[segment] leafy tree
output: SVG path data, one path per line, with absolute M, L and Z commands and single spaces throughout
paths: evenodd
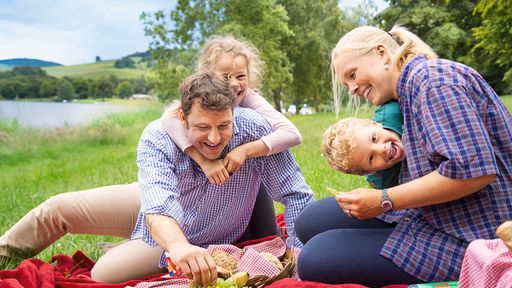
M 131 83 L 127 81 L 123 81 L 116 87 L 115 92 L 115 93 L 118 97 L 123 98 L 127 98 L 131 97 L 134 93 L 134 89 Z
M 20 75 L 27 76 L 47 76 L 46 71 L 39 67 L 19 66 L 17 66 L 12 69 L 12 74 L 18 76 L 22 76 Z
M 57 98 L 60 100 L 69 100 L 73 99 L 75 95 L 73 86 L 70 81 L 69 81 L 65 79 L 62 79 L 58 82 L 57 87 Z
M 81 99 L 85 99 L 89 97 L 89 82 L 91 81 L 84 78 L 71 78 L 70 80 L 73 85 L 75 92 L 76 98 Z
M 97 63 L 102 61 L 101 60 L 100 56 L 96 56 L 95 58 L 95 62 Z
M 112 82 L 108 79 L 104 78 L 101 78 L 96 81 L 96 83 L 94 91 L 94 98 L 100 98 L 103 100 L 106 98 L 111 98 L 113 93 L 113 86 Z
M 17 78 L 12 78 L 10 79 L 2 79 L 0 82 L 0 96 L 5 99 L 16 99 L 23 98 L 19 95 L 23 93 L 23 91 L 24 83 Z
M 135 95 L 136 94 L 146 94 L 148 91 L 148 85 L 146 80 L 144 76 L 140 76 L 142 77 L 134 79 L 131 80 Z
M 121 69 L 126 68 L 134 68 L 135 66 L 135 64 L 133 60 L 129 57 L 124 57 L 120 59 L 115 61 L 114 63 L 114 67 L 117 68 Z
M 488 65 L 492 62 L 498 66 L 497 71 L 504 71 L 503 78 L 504 82 L 500 90 L 508 93 L 512 93 L 512 36 L 510 23 L 512 23 L 512 2 L 507 0 L 495 0 L 497 1 L 481 0 L 475 8 L 475 12 L 480 14 L 483 20 L 480 26 L 473 28 L 473 34 L 477 42 L 472 51 L 473 55 L 479 55 L 483 62 Z
M 235 0 L 231 1 L 215 0 L 206 1 L 202 0 L 179 0 L 176 9 L 170 13 L 170 22 L 163 10 L 152 14 L 142 13 L 141 18 L 145 25 L 145 33 L 152 37 L 151 47 L 153 58 L 158 62 L 174 60 L 173 64 L 155 64 L 154 69 L 158 79 L 166 75 L 172 75 L 174 70 L 179 73 L 192 70 L 190 62 L 180 62 L 176 57 L 172 57 L 171 47 L 176 47 L 182 51 L 187 50 L 189 54 L 195 54 L 195 50 L 212 34 L 230 34 L 250 40 L 254 45 L 260 49 L 262 58 L 267 65 L 267 75 L 263 89 L 265 95 L 271 94 L 277 108 L 280 108 L 281 90 L 292 81 L 291 66 L 286 54 L 282 47 L 282 42 L 284 38 L 293 34 L 287 25 L 288 18 L 285 9 L 274 0 L 251 1 L 247 0 Z M 177 87 L 167 87 L 166 95 L 172 95 Z M 163 85 L 159 85 L 157 80 L 157 88 L 160 94 Z M 177 23 L 174 27 L 168 23 Z
M 39 96 L 42 98 L 49 98 L 54 95 L 56 94 L 56 88 L 54 82 L 55 81 L 47 80 L 43 80 L 40 85 L 39 90 Z

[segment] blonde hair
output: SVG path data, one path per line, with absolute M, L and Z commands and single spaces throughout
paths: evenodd
M 358 167 L 354 167 L 352 163 L 352 158 L 354 150 L 357 146 L 357 143 L 355 137 L 357 128 L 363 126 L 373 125 L 377 123 L 369 119 L 353 118 L 344 118 L 327 128 L 323 136 L 322 150 L 323 156 L 331 167 L 339 171 L 344 173 L 362 175 L 368 173 Z
M 416 35 L 405 28 L 396 24 L 388 33 L 381 29 L 370 26 L 363 26 L 355 28 L 343 36 L 332 51 L 331 56 L 331 66 L 332 86 L 335 109 L 336 113 L 338 114 L 344 88 L 334 68 L 336 59 L 346 53 L 356 52 L 359 57 L 365 55 L 373 50 L 379 44 L 384 45 L 390 54 L 398 68 L 401 71 L 404 65 L 415 56 L 419 55 L 423 55 L 430 59 L 436 59 L 437 55 L 432 48 Z M 350 97 L 350 103 L 359 106 L 359 97 Z
M 211 71 L 215 70 L 215 66 L 218 57 L 224 54 L 235 56 L 240 55 L 246 58 L 248 74 L 249 87 L 253 89 L 257 89 L 262 85 L 264 70 L 264 62 L 261 60 L 259 51 L 255 46 L 248 42 L 240 39 L 236 39 L 231 36 L 221 36 L 215 35 L 210 37 L 209 37 L 200 50 L 197 63 L 198 67 L 197 68 L 198 71 Z

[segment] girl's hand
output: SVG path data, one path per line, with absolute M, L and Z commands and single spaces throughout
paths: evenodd
M 207 160 L 199 164 L 204 173 L 208 179 L 210 183 L 215 184 L 222 184 L 226 182 L 229 178 L 229 174 L 222 162 L 222 160 Z
M 340 206 L 341 209 L 346 213 L 361 220 L 373 218 L 383 213 L 385 211 L 380 206 L 381 203 L 382 191 L 380 190 L 363 188 L 360 188 L 344 193 L 339 193 L 334 197 Z
M 238 172 L 245 161 L 247 157 L 247 153 L 243 146 L 238 146 L 228 153 L 223 160 L 224 167 L 226 168 L 229 173 L 233 173 Z

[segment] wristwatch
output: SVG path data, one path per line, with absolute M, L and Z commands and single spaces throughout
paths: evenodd
M 385 211 L 389 211 L 392 210 L 393 206 L 393 205 L 390 199 L 389 198 L 388 193 L 388 189 L 383 189 L 382 191 L 382 195 L 381 206 Z

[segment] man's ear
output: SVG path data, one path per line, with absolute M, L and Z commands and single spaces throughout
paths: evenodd
M 182 109 L 180 109 L 178 113 L 178 116 L 180 120 L 181 121 L 183 126 L 186 128 L 188 128 L 187 122 L 184 114 Z

